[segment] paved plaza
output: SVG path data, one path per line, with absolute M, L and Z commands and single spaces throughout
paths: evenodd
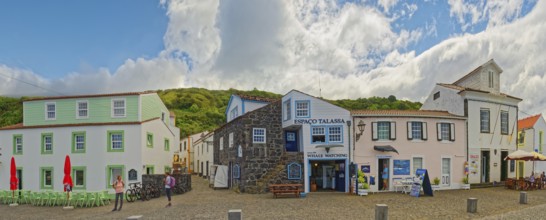
M 169 208 L 164 208 L 167 203 L 166 196 L 145 202 L 124 203 L 123 210 L 118 212 L 111 212 L 113 205 L 101 207 L 87 208 L 78 208 L 66 211 L 59 207 L 36 207 L 29 205 L 21 205 L 17 207 L 9 207 L 5 205 L 0 205 L 0 219 L 125 219 L 130 216 L 137 215 L 142 215 L 142 219 L 227 219 L 227 214 L 230 209 L 242 209 L 244 219 L 373 219 L 375 213 L 374 204 L 387 204 L 389 211 L 389 219 L 541 219 L 546 215 L 546 190 L 528 192 L 528 205 L 519 205 L 519 191 L 509 190 L 500 187 L 481 189 L 442 191 L 435 193 L 435 197 L 426 197 L 414 198 L 406 194 L 396 193 L 378 193 L 365 196 L 349 196 L 343 193 L 323 192 L 310 194 L 305 198 L 297 198 L 289 197 L 276 199 L 270 194 L 253 195 L 249 194 L 238 194 L 230 190 L 214 190 L 208 187 L 205 180 L 193 175 L 193 191 L 173 197 L 173 206 Z M 478 198 L 478 213 L 469 215 L 466 210 L 466 199 L 472 197 Z

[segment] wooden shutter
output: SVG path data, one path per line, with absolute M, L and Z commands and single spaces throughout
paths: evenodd
M 450 123 L 450 141 L 455 141 L 455 125 L 454 123 Z
M 426 140 L 428 139 L 427 136 L 427 124 L 426 122 L 422 122 L 422 140 Z
M 390 129 L 390 138 L 388 139 L 392 140 L 395 140 L 396 138 L 396 123 L 394 122 L 390 122 L 389 131 Z
M 413 139 L 412 132 L 412 122 L 407 122 L 407 133 L 408 131 L 407 136 L 408 140 L 412 140 Z
M 440 141 L 442 140 L 441 135 L 441 123 L 437 123 L 437 140 Z
M 372 122 L 372 140 L 378 140 L 377 127 L 377 122 Z

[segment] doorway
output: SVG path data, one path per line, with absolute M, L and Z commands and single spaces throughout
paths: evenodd
M 508 177 L 508 161 L 503 159 L 506 158 L 508 155 L 508 151 L 501 151 L 501 159 L 500 157 L 501 165 L 501 181 L 505 181 Z
M 482 183 L 486 183 L 490 182 L 489 173 L 490 175 L 490 152 L 488 151 L 482 151 L 481 154 L 481 181 Z
M 209 177 L 209 161 L 206 161 L 206 177 Z
M 18 180 L 18 188 L 19 190 L 23 189 L 23 172 L 21 168 L 17 168 L 16 171 L 16 176 Z
M 441 185 L 446 186 L 450 186 L 451 178 L 450 179 L 451 163 L 451 159 L 449 158 L 442 158 L 442 174 Z
M 346 160 L 317 160 L 308 162 L 311 167 L 310 174 L 310 180 L 309 182 L 311 191 L 330 192 L 334 191 L 345 192 L 346 187 L 345 172 Z
M 298 150 L 297 132 L 295 131 L 286 131 L 285 134 L 286 145 L 285 148 L 287 152 L 297 152 Z
M 378 184 L 378 190 L 389 190 L 389 173 L 390 175 L 389 166 L 389 160 L 391 159 L 378 159 Z

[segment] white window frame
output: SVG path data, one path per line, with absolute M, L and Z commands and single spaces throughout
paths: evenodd
M 111 149 L 114 150 L 123 150 L 123 138 L 124 134 L 120 133 L 113 133 L 109 134 L 111 135 L 110 139 L 111 143 Z M 120 140 L 115 140 L 114 137 L 119 135 L 121 137 Z M 119 143 L 120 147 L 115 147 L 115 143 Z
M 343 141 L 343 126 L 329 126 L 328 129 L 327 142 L 330 143 L 342 143 Z M 339 133 L 337 134 L 332 134 L 332 128 L 339 128 Z M 333 135 L 338 136 L 339 136 L 339 140 L 333 141 L 332 138 Z
M 266 143 L 266 129 L 264 128 L 253 128 L 252 137 L 253 144 L 254 143 Z M 255 132 L 260 132 L 258 131 L 263 131 L 263 134 L 258 134 Z M 257 140 L 257 138 L 263 138 L 263 140 Z
M 86 100 L 79 100 L 77 101 L 76 102 L 76 119 L 88 119 L 89 117 L 89 102 Z M 85 103 L 86 105 L 86 109 L 81 109 L 80 107 L 80 103 Z M 86 115 L 84 116 L 82 116 L 80 115 L 80 111 L 85 111 Z
M 56 120 L 56 102 L 46 102 L 45 105 L 45 119 L 48 120 Z M 50 111 L 48 108 L 49 105 L 53 105 L 54 108 L 53 111 Z M 49 117 L 49 113 L 52 112 L 54 117 L 52 118 Z
M 21 154 L 23 151 L 23 138 L 22 136 L 18 136 L 16 137 L 15 138 L 15 154 Z
M 122 118 L 126 117 L 127 113 L 126 108 L 126 99 L 124 98 L 113 98 L 111 101 L 111 117 L 114 118 Z M 118 101 L 123 101 L 123 107 L 115 107 L 115 102 L 117 102 Z M 116 109 L 123 109 L 123 115 L 116 115 L 115 112 Z
M 81 134 L 75 134 L 74 137 L 74 150 L 77 151 L 85 151 L 85 135 Z M 80 143 L 78 140 L 78 136 L 83 138 L 82 139 Z M 83 146 L 81 147 L 83 148 L 79 149 L 79 145 Z
M 411 175 L 415 175 L 416 170 L 418 169 L 422 169 L 426 167 L 425 164 L 425 160 L 423 155 L 414 155 L 413 157 L 412 155 L 411 165 L 413 174 L 412 172 Z M 421 168 L 417 168 L 414 166 L 414 162 L 415 158 L 420 158 L 421 160 Z
M 482 108 L 480 110 L 480 132 L 483 133 L 490 133 L 491 131 L 491 113 L 490 109 Z M 487 112 L 487 118 L 482 118 L 482 112 Z M 487 129 L 487 130 L 484 129 L 486 125 Z
M 74 179 L 73 177 L 74 181 L 74 187 L 84 187 L 86 185 L 85 182 L 85 170 L 83 169 L 74 169 L 73 171 Z M 81 172 L 83 176 L 83 181 L 82 179 L 83 183 L 82 184 L 78 184 L 77 179 L 77 172 Z
M 291 120 L 291 99 L 289 99 L 285 101 L 284 100 L 283 105 L 284 121 Z
M 234 142 L 233 137 L 233 132 L 231 132 L 231 134 L 230 132 L 228 136 L 229 140 L 229 146 L 227 147 L 232 148 L 233 146 L 233 140 Z
M 238 106 L 235 106 L 230 112 L 230 116 L 232 120 L 236 118 L 237 116 L 238 118 Z
M 501 111 L 500 115 L 501 127 L 501 135 L 508 135 L 509 131 L 509 112 L 507 111 Z M 503 115 L 507 115 L 504 117 L 506 117 L 504 121 L 503 119 Z
M 327 130 L 325 126 L 312 126 L 311 129 L 311 143 L 314 144 L 327 143 L 327 134 L 326 130 Z M 324 136 L 324 142 L 314 141 L 313 140 L 313 136 Z M 322 133 L 319 132 L 322 130 Z
M 311 106 L 310 100 L 298 100 L 296 101 L 295 102 L 295 117 L 298 118 L 306 118 L 310 117 L 311 113 L 310 112 L 310 104 Z M 306 104 L 306 108 L 299 108 L 301 107 L 297 105 L 301 103 L 305 103 Z M 299 114 L 301 113 L 307 113 L 305 114 Z
M 49 152 L 53 151 L 53 135 L 45 135 L 43 136 L 44 140 L 43 140 L 44 142 L 44 152 Z M 49 143 L 46 141 L 49 137 Z M 48 151 L 48 145 L 50 149 Z
M 389 140 L 391 139 L 390 135 L 391 133 L 390 126 L 390 122 L 386 121 L 379 121 L 381 122 L 377 122 L 377 139 L 380 140 Z M 384 129 L 386 128 L 386 132 L 385 130 L 382 131 L 381 129 Z M 386 133 L 386 138 L 385 135 L 385 131 Z M 380 126 L 381 125 L 383 126 Z M 386 124 L 386 127 L 385 126 Z

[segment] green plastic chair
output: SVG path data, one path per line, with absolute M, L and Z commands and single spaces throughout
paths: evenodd
M 0 204 L 5 204 L 5 198 L 6 198 L 5 194 L 5 190 L 0 190 Z
M 30 204 L 35 205 L 33 206 L 39 205 L 39 203 L 41 200 L 41 193 L 39 192 L 33 192 L 31 193 Z
M 88 207 L 90 205 L 92 207 L 96 205 L 97 199 L 97 193 L 95 192 L 87 192 L 87 196 L 86 207 Z
M 104 206 L 105 205 L 110 204 L 110 200 L 109 196 L 108 191 L 104 190 L 106 191 L 102 191 L 99 195 L 101 196 L 99 196 L 99 200 L 100 204 Z
M 86 204 L 87 198 L 87 193 L 85 192 L 81 192 L 77 193 L 76 207 L 77 206 L 79 205 L 81 207 L 82 207 Z
M 6 202 L 7 200 L 6 204 L 18 203 L 19 201 L 19 190 L 15 190 L 15 193 L 11 190 L 6 193 L 7 198 Z
M 32 195 L 30 194 L 32 194 L 31 190 L 22 190 L 21 197 L 22 195 L 22 200 L 21 198 L 22 203 L 27 204 L 31 204 L 31 199 Z
M 66 204 L 67 200 L 66 195 L 67 197 L 66 192 L 57 192 L 56 195 L 56 205 L 59 206 L 64 206 Z
M 75 200 L 76 202 L 76 198 L 74 198 L 76 194 L 72 192 L 69 192 L 69 197 L 66 201 L 66 206 L 75 206 L 74 203 Z M 66 196 L 66 192 L 65 195 Z M 64 198 L 66 199 L 66 197 Z

